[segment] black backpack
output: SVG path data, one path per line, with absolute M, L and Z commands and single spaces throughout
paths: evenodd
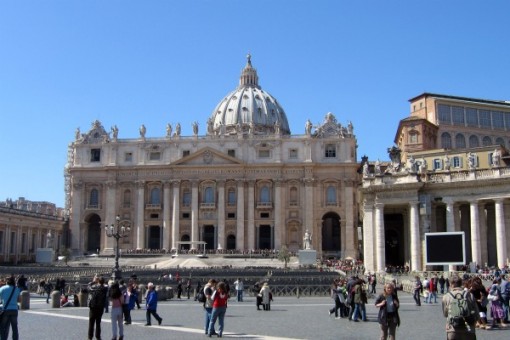
M 201 290 L 197 293 L 196 300 L 200 303 L 204 303 L 206 302 L 206 298 L 205 294 L 203 290 Z

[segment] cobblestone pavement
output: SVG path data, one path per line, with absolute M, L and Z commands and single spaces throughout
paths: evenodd
M 328 310 L 332 305 L 332 300 L 326 297 L 316 298 L 275 297 L 270 311 L 256 310 L 254 297 L 246 297 L 244 302 L 230 301 L 225 320 L 224 338 L 265 339 L 379 339 L 379 326 L 376 319 L 377 311 L 373 304 L 373 299 L 369 300 L 367 307 L 368 322 L 351 322 L 345 319 L 337 319 L 329 316 Z M 124 339 L 205 339 L 203 310 L 200 304 L 192 300 L 185 299 L 179 300 L 174 299 L 169 301 L 161 301 L 158 305 L 158 312 L 163 319 L 162 325 L 158 326 L 153 319 L 153 326 L 145 327 L 145 310 L 132 310 L 133 325 L 125 326 Z M 32 295 L 29 310 L 20 311 L 19 316 L 20 339 L 54 340 L 59 339 L 87 339 L 88 317 L 88 308 L 50 308 L 51 304 L 46 304 L 45 299 L 36 295 Z M 400 293 L 401 304 L 400 313 L 402 321 L 401 327 L 396 330 L 398 339 L 428 340 L 445 338 L 444 326 L 445 320 L 442 316 L 440 304 L 423 305 L 419 307 L 415 305 L 411 295 Z M 476 331 L 478 339 L 510 339 L 510 329 Z M 104 314 L 102 324 L 102 339 L 112 339 L 110 314 Z

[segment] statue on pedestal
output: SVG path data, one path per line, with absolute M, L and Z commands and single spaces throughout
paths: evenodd
M 305 250 L 309 250 L 312 249 L 311 246 L 312 237 L 308 230 L 308 228 L 305 232 L 305 234 L 303 240 L 303 247 Z
M 53 236 L 51 231 L 50 230 L 46 236 L 46 248 L 53 248 Z

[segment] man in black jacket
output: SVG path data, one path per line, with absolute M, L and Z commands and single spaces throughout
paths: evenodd
M 93 339 L 94 331 L 94 324 L 95 326 L 95 336 L 97 340 L 101 340 L 101 320 L 104 310 L 107 291 L 104 278 L 100 277 L 96 275 L 93 280 L 88 286 L 90 296 L 89 305 L 89 318 L 88 339 L 91 340 Z

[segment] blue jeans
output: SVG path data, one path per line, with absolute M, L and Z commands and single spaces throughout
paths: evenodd
M 437 292 L 431 292 L 429 295 L 429 303 L 432 303 L 432 298 L 434 298 L 434 303 L 437 303 Z
M 413 297 L 417 305 L 421 305 L 420 296 L 420 290 L 418 289 L 417 288 L 414 292 L 414 293 Z
M 237 300 L 238 302 L 242 302 L 243 300 L 243 291 L 241 290 L 237 290 Z
M 12 333 L 13 331 L 12 340 L 19 340 L 18 325 L 18 310 L 5 310 L 0 324 L 0 336 L 1 340 L 8 340 L 9 330 L 12 326 Z
M 218 328 L 218 332 L 219 336 L 222 336 L 223 331 L 224 327 L 224 319 L 226 311 L 226 307 L 217 307 L 219 308 L 214 308 L 212 309 L 211 318 L 209 325 L 208 333 L 211 334 L 213 333 L 214 327 L 217 319 L 218 321 L 219 326 Z
M 207 307 L 209 308 L 204 308 L 205 312 L 205 334 L 209 334 L 209 326 L 211 319 L 212 312 L 213 308 L 211 307 Z M 215 333 L 214 324 L 213 325 L 213 326 L 211 334 L 213 334 Z
M 357 320 L 358 318 L 358 312 L 361 312 L 361 317 L 363 321 L 366 321 L 366 308 L 364 303 L 359 303 L 361 304 L 355 304 L 354 312 L 353 313 L 352 318 L 353 320 Z

